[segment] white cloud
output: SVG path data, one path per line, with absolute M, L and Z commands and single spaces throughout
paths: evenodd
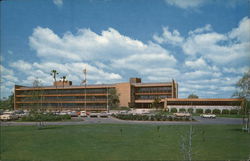
M 233 29 L 229 34 L 229 37 L 232 38 L 236 38 L 238 41 L 243 42 L 250 42 L 250 19 L 248 17 L 244 17 L 240 22 L 238 27 Z
M 168 4 L 176 6 L 184 9 L 193 8 L 199 7 L 208 1 L 206 0 L 165 0 Z
M 211 77 L 209 78 L 214 77 L 220 77 L 222 74 L 219 72 L 206 71 L 200 70 L 195 70 L 197 71 L 190 72 L 186 72 L 184 75 L 184 77 L 191 79 L 204 78 Z
M 235 68 L 230 67 L 226 68 L 228 67 L 223 67 L 223 72 L 228 73 L 242 74 L 248 71 L 250 68 L 249 66 L 243 66 L 245 67 Z
M 32 67 L 30 64 L 22 60 L 18 60 L 18 61 L 11 63 L 10 66 L 15 68 L 20 71 L 25 72 L 30 72 L 30 71 Z
M 69 32 L 60 37 L 51 30 L 47 28 L 36 27 L 32 35 L 29 39 L 31 48 L 37 52 L 37 56 L 46 61 L 51 60 L 59 62 L 82 61 L 110 61 L 110 59 L 118 59 L 125 58 L 129 56 L 157 53 L 167 53 L 167 51 L 158 45 L 153 43 L 144 44 L 140 41 L 132 39 L 126 36 L 122 35 L 114 29 L 110 28 L 108 30 L 102 31 L 101 35 L 96 34 L 89 29 L 80 29 L 76 35 L 73 35 Z
M 200 69 L 207 68 L 208 65 L 203 58 L 200 58 L 194 61 L 186 61 L 185 64 L 186 66 L 194 69 Z
M 74 85 L 79 85 L 84 78 L 83 77 L 83 70 L 86 66 L 87 69 L 88 79 L 91 82 L 93 82 L 101 80 L 104 82 L 114 81 L 117 80 L 122 79 L 122 78 L 119 74 L 111 72 L 106 72 L 101 69 L 85 63 L 76 62 L 68 63 L 64 63 L 64 64 L 52 62 L 33 63 L 33 64 L 26 62 L 17 61 L 17 62 L 12 63 L 12 67 L 15 68 L 21 72 L 26 75 L 27 79 L 23 79 L 22 83 L 26 85 L 31 86 L 34 80 L 36 79 L 40 79 L 43 85 L 48 85 L 52 84 L 53 80 L 51 76 L 50 75 L 51 70 L 56 69 L 59 73 L 59 75 L 57 79 L 61 79 L 59 78 L 66 75 L 67 79 L 73 81 L 73 83 L 77 83 Z M 30 65 L 31 70 L 23 70 L 17 67 L 21 64 L 19 63 L 28 64 L 29 67 Z
M 210 31 L 212 31 L 212 26 L 209 24 L 205 25 L 204 27 L 198 28 L 192 31 L 189 31 L 188 35 L 189 33 L 189 35 L 202 33 Z
M 56 6 L 61 7 L 63 4 L 63 0 L 53 0 L 53 2 Z
M 173 32 L 169 31 L 168 27 L 163 27 L 163 32 L 161 36 L 159 36 L 156 34 L 153 35 L 153 39 L 157 42 L 161 44 L 164 43 L 174 44 L 173 45 L 179 44 L 183 42 L 183 38 L 181 37 L 179 32 L 177 31 L 179 30 L 173 30 Z
M 1 86 L 0 90 L 0 94 L 1 98 L 6 97 L 6 98 L 10 95 L 13 90 L 12 90 L 14 85 L 19 82 L 19 80 L 15 75 L 13 70 L 5 68 L 4 66 L 0 65 L 1 77 L 0 86 Z

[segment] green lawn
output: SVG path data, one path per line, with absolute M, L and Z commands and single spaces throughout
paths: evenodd
M 87 160 L 173 160 L 179 160 L 183 159 L 183 154 L 180 149 L 180 138 L 188 133 L 189 125 L 161 125 L 158 132 L 157 125 L 102 125 L 94 124 L 92 125 L 58 126 L 49 126 L 45 129 L 39 130 L 34 126 L 1 127 L 1 156 L 0 160 Z M 194 125 L 193 150 L 194 153 L 193 158 L 196 160 L 245 160 L 250 157 L 250 134 L 244 133 L 240 130 L 241 125 Z

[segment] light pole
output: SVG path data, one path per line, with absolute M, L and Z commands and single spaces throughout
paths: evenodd
M 107 88 L 107 113 L 109 113 L 109 106 L 108 101 L 109 103 L 109 96 L 108 98 L 109 93 L 108 86 Z
M 84 92 L 85 94 L 84 108 L 86 113 L 86 92 L 87 78 L 87 70 L 85 66 L 85 69 L 83 71 L 84 75 L 84 79 L 85 78 L 83 82 L 85 86 Z

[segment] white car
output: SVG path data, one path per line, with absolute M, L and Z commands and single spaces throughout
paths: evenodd
M 200 116 L 203 118 L 216 118 L 216 115 L 214 114 L 201 114 Z
M 179 113 L 174 113 L 174 116 L 179 117 L 190 117 L 192 115 L 190 113 L 186 112 L 177 112 Z
M 6 114 L 2 114 L 4 115 L 0 115 L 0 120 L 6 121 L 10 120 L 14 120 L 18 119 L 18 116 L 16 115 Z
M 101 112 L 99 115 L 99 117 L 108 117 L 110 115 L 106 112 Z
M 86 111 L 80 111 L 80 116 L 83 117 L 87 117 L 87 115 Z

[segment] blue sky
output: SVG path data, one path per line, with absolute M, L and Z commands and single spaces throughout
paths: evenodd
M 0 2 L 1 6 L 1 98 L 6 97 L 12 92 L 14 84 L 31 86 L 34 79 L 39 79 L 43 85 L 52 85 L 53 79 L 49 74 L 52 69 L 56 69 L 60 73 L 59 77 L 66 75 L 68 80 L 72 80 L 74 85 L 79 85 L 83 78 L 82 69 L 87 67 L 89 84 L 125 82 L 131 77 L 141 77 L 144 82 L 165 82 L 174 79 L 179 83 L 179 97 L 186 98 L 190 93 L 194 93 L 203 98 L 230 98 L 235 90 L 235 84 L 250 67 L 250 16 L 250 0 L 223 0 L 217 1 L 203 0 L 102 0 L 5 0 Z

